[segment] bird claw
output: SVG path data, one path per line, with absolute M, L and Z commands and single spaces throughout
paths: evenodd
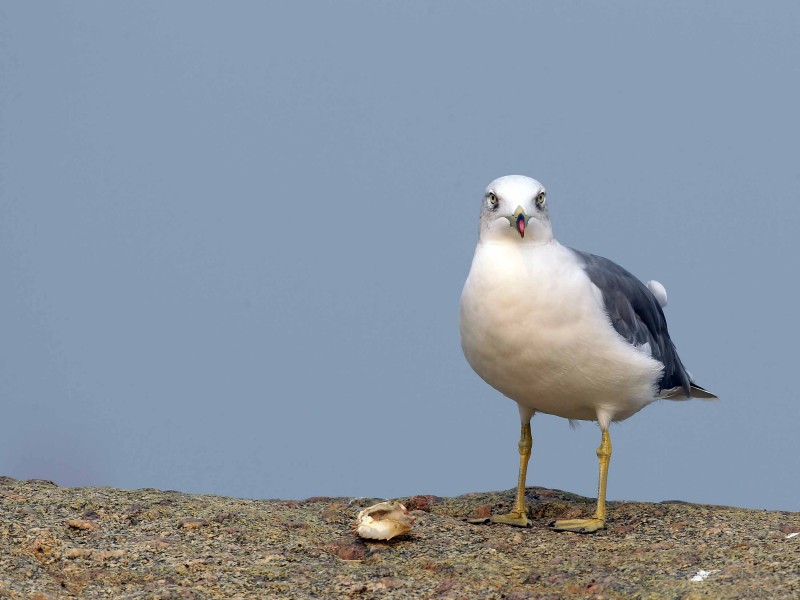
M 487 525 L 491 523 L 491 519 L 488 517 L 483 518 L 467 518 L 463 520 L 469 524 L 482 525 Z
M 490 517 L 465 519 L 469 524 L 487 524 L 494 523 L 526 528 L 530 528 L 532 523 L 526 514 L 518 512 L 512 512 L 502 515 L 494 515 Z
M 551 522 L 548 526 L 557 531 L 567 531 L 579 533 L 593 533 L 605 528 L 605 520 L 596 518 L 591 518 L 587 519 L 581 519 L 559 520 Z

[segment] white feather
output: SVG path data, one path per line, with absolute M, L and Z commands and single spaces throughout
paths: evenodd
M 659 303 L 662 308 L 666 306 L 668 302 L 667 292 L 664 286 L 659 282 L 655 280 L 651 280 L 646 283 L 646 285 L 648 288 L 655 297 Z
M 461 342 L 466 358 L 474 370 L 488 383 L 519 404 L 537 411 L 577 420 L 597 420 L 603 428 L 610 422 L 625 419 L 656 399 L 655 387 L 664 366 L 647 354 L 645 348 L 636 349 L 615 331 L 605 311 L 600 290 L 591 282 L 574 253 L 554 240 L 544 244 L 519 244 L 511 240 L 483 241 L 479 243 L 461 298 Z
M 695 575 L 690 578 L 690 581 L 697 582 L 701 582 L 707 579 L 711 575 L 719 571 L 717 570 L 699 570 Z

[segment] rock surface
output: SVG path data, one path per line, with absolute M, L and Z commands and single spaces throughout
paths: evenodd
M 546 527 L 551 519 L 591 514 L 593 500 L 557 491 L 529 487 L 528 494 L 534 526 L 529 529 L 467 524 L 461 518 L 483 516 L 510 508 L 514 491 L 474 494 L 453 498 L 418 496 L 400 499 L 416 518 L 413 533 L 385 543 L 360 541 L 352 531 L 356 513 L 379 499 L 311 498 L 301 501 L 240 499 L 145 489 L 132 491 L 106 488 L 62 488 L 45 481 L 21 481 L 0 477 L 0 598 L 39 600 L 51 598 L 560 598 L 685 598 L 800 597 L 800 534 L 800 513 L 772 512 L 672 502 L 659 503 L 611 502 L 608 529 L 593 535 L 555 533 Z

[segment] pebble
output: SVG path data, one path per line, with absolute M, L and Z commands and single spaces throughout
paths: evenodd
M 470 515 L 470 518 L 477 518 L 475 519 L 484 518 L 489 518 L 492 514 L 492 507 L 488 504 L 483 504 L 478 506 L 474 509 Z
M 69 527 L 75 529 L 87 531 L 93 531 L 99 529 L 99 526 L 95 522 L 83 519 L 76 519 L 74 520 L 69 520 L 64 523 Z
M 430 512 L 431 508 L 440 501 L 437 496 L 429 495 L 418 495 L 410 498 L 409 499 L 406 504 L 409 510 L 419 510 L 427 512 Z
M 537 571 L 531 571 L 523 581 L 522 584 L 534 584 L 541 580 L 541 573 Z
M 184 529 L 197 529 L 206 525 L 208 525 L 208 522 L 202 519 L 192 518 L 184 518 L 179 522 L 180 526 Z
M 333 554 L 344 560 L 361 560 L 367 557 L 371 552 L 363 542 L 349 538 L 339 540 L 335 541 L 328 545 Z

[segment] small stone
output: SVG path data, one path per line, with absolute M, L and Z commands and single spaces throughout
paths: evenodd
M 582 518 L 585 516 L 585 512 L 583 508 L 575 506 L 566 510 L 558 516 L 558 519 L 564 519 L 568 520 L 571 519 Z
M 608 531 L 615 535 L 624 536 L 634 532 L 636 529 L 635 525 L 629 524 L 618 523 L 618 524 L 611 525 L 608 527 Z
M 313 497 L 309 497 L 303 502 L 308 503 L 320 503 L 324 502 L 328 503 L 335 499 L 325 496 L 315 496 Z
M 492 507 L 488 504 L 484 504 L 476 507 L 470 515 L 470 518 L 487 518 L 491 516 L 492 512 Z
M 322 512 L 322 518 L 328 522 L 338 522 L 346 519 L 346 515 L 344 513 L 337 511 L 333 511 L 327 510 Z
M 180 526 L 184 529 L 197 529 L 208 524 L 208 522 L 202 519 L 192 518 L 185 518 L 180 521 Z
M 366 545 L 359 541 L 354 540 L 347 538 L 330 543 L 328 547 L 331 552 L 343 560 L 361 560 L 367 557 L 370 553 Z
M 512 591 L 503 596 L 507 600 L 529 600 L 536 597 L 531 592 L 522 590 L 515 590 L 517 591 Z
M 604 588 L 602 584 L 593 579 L 587 586 L 586 589 L 587 593 L 594 594 L 602 592 Z
M 300 501 L 294 500 L 278 500 L 274 502 L 278 506 L 293 508 L 298 508 L 300 505 Z
M 515 548 L 510 544 L 506 542 L 502 541 L 491 541 L 486 544 L 487 547 L 491 549 L 499 552 L 512 553 Z
M 523 581 L 522 583 L 528 585 L 537 583 L 541 578 L 541 574 L 537 571 L 531 571 Z
M 236 513 L 232 512 L 229 512 L 220 514 L 214 517 L 213 521 L 220 523 L 236 518 Z
M 555 502 L 536 503 L 531 507 L 531 511 L 533 519 L 553 519 L 570 518 L 564 516 L 569 510 L 574 510 L 576 508 L 570 509 L 570 505 L 562 502 L 554 501 Z M 580 515 L 580 509 L 577 509 Z
M 439 502 L 439 497 L 432 495 L 419 495 L 411 497 L 408 501 L 408 510 L 419 510 L 427 512 L 430 512 L 432 506 Z
M 334 522 L 342 520 L 347 518 L 347 516 L 343 511 L 345 505 L 337 504 L 332 504 L 323 509 L 322 514 L 322 518 L 326 521 L 330 522 Z
M 678 530 L 682 530 L 690 528 L 693 524 L 687 520 L 680 520 L 668 525 L 669 529 L 674 531 Z
M 453 579 L 444 579 L 436 589 L 435 592 L 437 594 L 443 594 L 454 589 L 457 589 L 461 587 L 457 581 Z
M 194 572 L 202 570 L 206 568 L 207 564 L 206 560 L 198 559 L 193 560 L 185 561 L 185 565 L 190 572 Z
M 93 559 L 98 562 L 102 562 L 106 560 L 114 558 L 118 558 L 124 556 L 126 552 L 124 549 L 117 549 L 113 550 L 99 551 L 93 553 Z
M 787 535 L 793 533 L 800 531 L 800 525 L 796 523 L 785 523 L 778 526 L 778 530 Z
M 364 547 L 357 544 L 351 544 L 340 547 L 336 555 L 343 560 L 360 560 L 364 558 L 368 555 L 368 550 Z
M 99 529 L 98 525 L 92 521 L 84 519 L 76 519 L 64 522 L 68 527 L 79 530 L 88 531 L 93 531 Z
M 269 563 L 275 561 L 282 561 L 286 558 L 284 554 L 280 553 L 276 553 L 272 554 L 269 554 L 263 557 L 256 560 L 255 562 L 261 564 Z
M 28 501 L 28 497 L 8 492 L 1 492 L 0 496 L 4 497 L 16 502 L 24 502 Z
M 60 556 L 60 548 L 61 542 L 49 530 L 43 529 L 35 529 L 30 531 L 35 537 L 26 547 L 26 552 L 32 556 L 38 561 L 43 564 L 47 564 L 52 562 Z
M 407 586 L 405 581 L 390 577 L 384 577 L 378 581 L 385 589 L 390 590 L 397 589 Z
M 447 573 L 451 573 L 455 571 L 455 567 L 452 565 L 446 563 L 428 562 L 423 565 L 423 569 L 432 571 L 436 572 Z
M 144 517 L 144 507 L 138 504 L 133 504 L 130 508 L 117 518 L 130 524 L 134 525 L 138 524 Z
M 163 537 L 153 538 L 147 539 L 144 543 L 145 546 L 151 548 L 155 550 L 162 550 L 166 548 L 171 544 L 170 540 Z

